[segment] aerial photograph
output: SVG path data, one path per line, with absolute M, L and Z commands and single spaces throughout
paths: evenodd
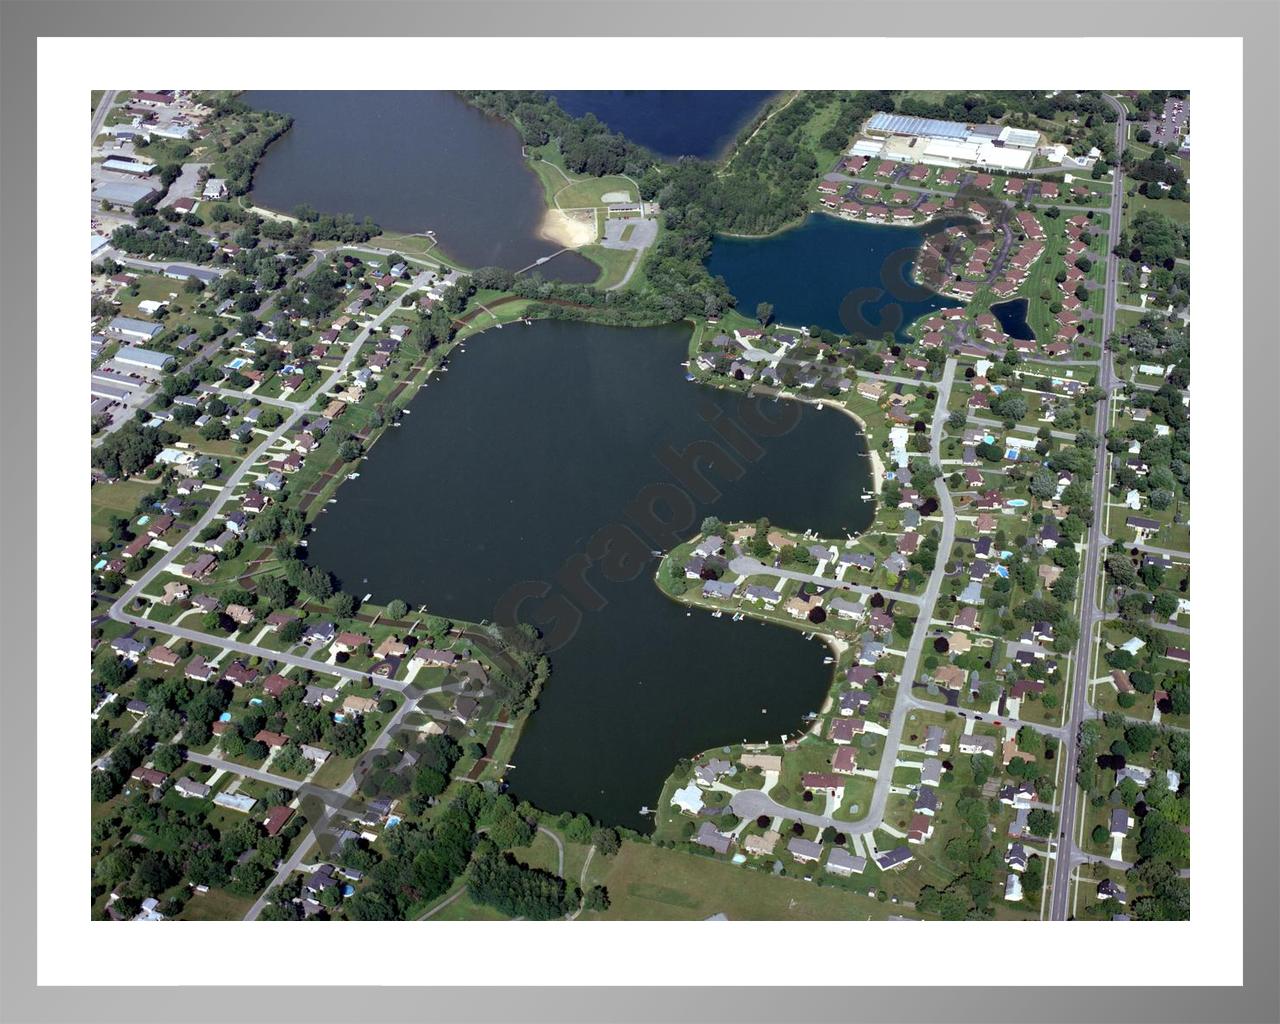
M 1190 91 L 207 91 L 167 88 L 91 92 L 90 907 L 93 921 L 1189 921 L 1191 771 Z

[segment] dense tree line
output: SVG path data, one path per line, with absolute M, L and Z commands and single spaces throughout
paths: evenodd
M 116 228 L 111 237 L 111 244 L 117 250 L 140 257 L 152 257 L 158 261 L 178 260 L 193 263 L 208 263 L 212 256 L 211 250 L 204 237 L 193 228 L 185 224 L 171 229 L 160 219 L 160 227 L 124 224 Z
M 554 140 L 558 142 L 561 155 L 567 169 L 575 173 L 597 176 L 622 173 L 640 176 L 654 161 L 653 155 L 620 133 L 612 132 L 591 113 L 576 118 L 563 111 L 553 97 L 538 92 L 504 91 L 473 91 L 462 94 L 474 106 L 491 116 L 501 117 L 514 123 L 524 143 L 531 147 L 540 147 Z
M 92 452 L 91 464 L 113 479 L 134 475 L 141 472 L 152 463 L 163 446 L 160 430 L 143 426 L 132 420 L 118 430 L 108 435 Z
M 520 863 L 511 854 L 504 852 L 490 840 L 482 839 L 478 845 L 475 858 L 469 870 L 467 888 L 468 894 L 475 902 L 492 907 L 509 917 L 519 917 L 535 920 L 550 920 L 562 917 L 576 908 L 579 901 L 576 891 L 570 893 L 564 879 L 549 872 Z

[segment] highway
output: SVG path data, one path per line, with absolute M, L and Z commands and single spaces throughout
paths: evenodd
M 91 144 L 102 131 L 107 117 L 118 95 L 118 90 L 109 90 L 104 93 L 91 117 Z
M 1107 497 L 1108 457 L 1105 447 L 1099 447 L 1093 478 L 1093 523 L 1086 537 L 1087 547 L 1081 581 L 1080 635 L 1073 658 L 1073 687 L 1065 728 L 1070 741 L 1063 745 L 1060 828 L 1063 834 L 1057 846 L 1050 902 L 1050 918 L 1065 921 L 1071 914 L 1071 879 L 1078 852 L 1079 839 L 1076 818 L 1080 792 L 1075 783 L 1079 749 L 1074 739 L 1082 722 L 1093 715 L 1087 697 L 1096 621 L 1102 615 L 1096 604 L 1101 553 L 1109 540 L 1102 534 Z M 1123 104 L 1109 95 L 1105 99 L 1118 113 L 1116 128 L 1116 157 L 1108 231 L 1107 268 L 1102 336 L 1104 345 L 1100 363 L 1098 384 L 1105 394 L 1098 406 L 1097 422 L 1102 435 L 1110 422 L 1112 392 L 1116 385 L 1110 353 L 1105 344 L 1114 332 L 1119 266 L 1113 250 L 1118 243 L 1122 215 L 1123 189 L 1119 160 L 1126 142 L 1127 127 Z

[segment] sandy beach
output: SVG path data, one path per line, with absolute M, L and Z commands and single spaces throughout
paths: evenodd
M 594 210 L 585 212 L 585 216 L 580 213 L 570 213 L 557 209 L 551 209 L 545 214 L 539 230 L 540 236 L 563 247 L 576 249 L 595 242 L 597 237 L 596 217 Z

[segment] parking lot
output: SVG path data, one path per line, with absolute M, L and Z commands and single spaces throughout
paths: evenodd
M 1166 102 L 1162 120 L 1158 117 L 1146 125 L 1152 133 L 1152 144 L 1165 146 L 1169 143 L 1178 141 L 1185 133 L 1189 118 L 1189 99 L 1178 99 L 1171 97 Z

